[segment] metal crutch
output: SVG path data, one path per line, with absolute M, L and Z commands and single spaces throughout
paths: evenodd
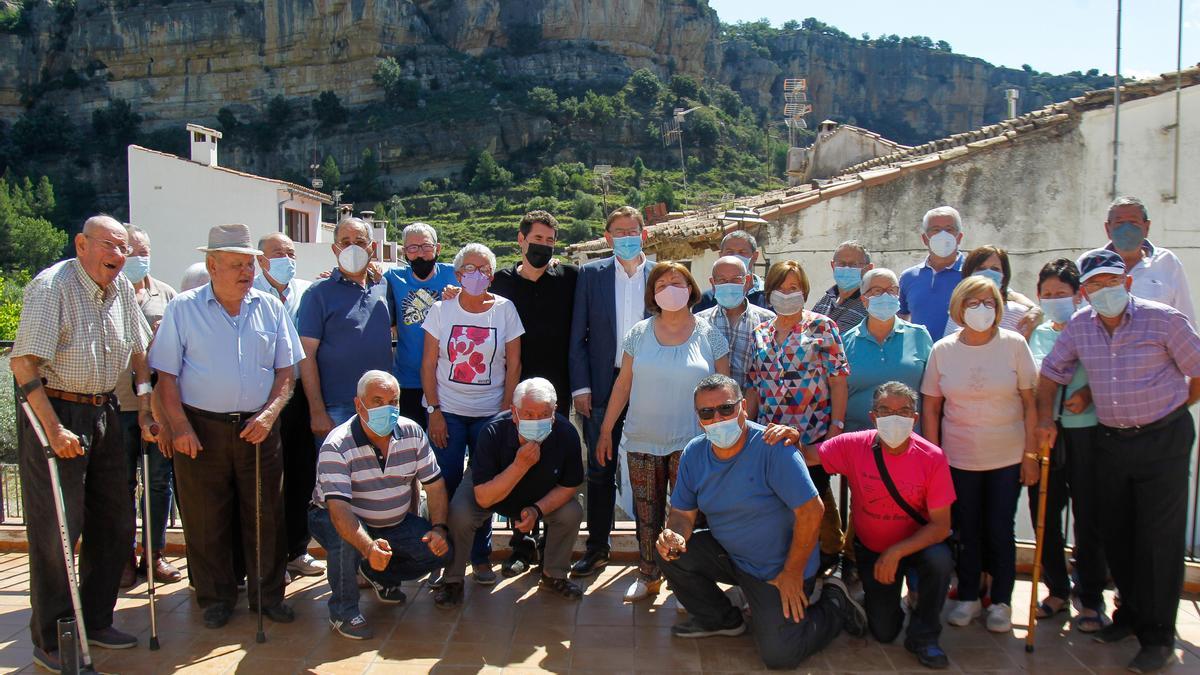
M 257 587 L 257 623 L 256 643 L 265 643 L 266 638 L 263 626 L 262 586 L 263 579 L 261 561 L 261 494 L 262 490 L 261 473 L 261 444 L 256 442 L 255 447 L 255 560 Z
M 154 652 L 160 648 L 157 631 L 155 606 L 156 590 L 154 575 L 154 553 L 152 544 L 150 482 L 150 446 L 143 437 L 141 441 L 143 485 L 143 524 L 145 548 L 145 556 L 147 567 L 147 582 L 150 618 L 150 628 L 149 649 Z
M 1038 454 L 1038 459 L 1040 467 L 1040 476 L 1038 493 L 1039 497 L 1035 530 L 1035 555 L 1033 567 L 1028 629 L 1026 640 L 1025 651 L 1030 653 L 1034 651 L 1035 632 L 1037 623 L 1038 589 L 1042 568 L 1042 554 L 1043 554 L 1049 471 L 1050 467 L 1050 446 L 1042 446 Z

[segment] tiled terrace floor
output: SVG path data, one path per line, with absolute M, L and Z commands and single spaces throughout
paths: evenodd
M 364 590 L 362 606 L 377 635 L 368 642 L 349 641 L 329 632 L 324 602 L 329 590 L 323 578 L 302 579 L 288 586 L 288 599 L 299 615 L 292 625 L 266 623 L 267 643 L 254 644 L 255 620 L 242 605 L 226 628 L 206 630 L 185 581 L 159 588 L 158 621 L 161 651 L 146 649 L 149 621 L 144 583 L 121 595 L 117 611 L 117 626 L 140 636 L 139 648 L 122 651 L 92 650 L 100 671 L 126 673 L 365 673 L 570 671 L 617 672 L 653 671 L 740 672 L 763 670 L 748 636 L 690 641 L 670 638 L 668 626 L 679 619 L 673 598 L 665 590 L 653 605 L 625 606 L 620 600 L 632 572 L 628 567 L 614 566 L 587 583 L 587 596 L 579 603 L 536 592 L 532 575 L 504 581 L 491 589 L 469 583 L 463 609 L 445 612 L 434 607 L 429 590 L 420 584 L 406 585 L 409 603 L 399 607 L 381 605 Z M 1014 600 L 1017 627 L 1008 635 L 991 635 L 978 623 L 965 628 L 946 627 L 942 640 L 956 671 L 1025 671 L 1051 673 L 1120 672 L 1137 649 L 1133 640 L 1110 646 L 1099 645 L 1070 630 L 1065 620 L 1043 623 L 1038 632 L 1038 648 L 1032 656 L 1023 652 L 1029 583 L 1020 580 Z M 0 554 L 0 672 L 33 672 L 27 625 L 29 615 L 27 558 L 21 554 Z M 804 672 L 924 672 L 900 644 L 886 645 L 842 636 L 830 648 L 805 663 Z M 1178 663 L 1170 672 L 1200 672 L 1200 601 L 1185 597 L 1179 612 Z

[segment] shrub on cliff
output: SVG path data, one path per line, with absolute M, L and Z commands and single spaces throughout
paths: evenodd
M 406 76 L 403 68 L 394 57 L 387 57 L 380 60 L 372 79 L 379 86 L 383 89 L 388 101 L 408 110 L 417 107 L 420 94 L 420 85 L 418 81 Z

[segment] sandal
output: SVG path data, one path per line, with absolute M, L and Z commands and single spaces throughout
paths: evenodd
M 1092 616 L 1079 615 L 1073 620 L 1074 626 L 1077 630 L 1083 633 L 1095 633 L 1105 627 L 1108 623 L 1103 614 L 1090 615 Z
M 1038 606 L 1036 613 L 1036 619 L 1043 620 L 1052 617 L 1060 613 L 1069 612 L 1070 603 L 1064 599 L 1062 603 L 1056 611 L 1049 603 L 1042 601 Z
M 547 589 L 567 599 L 576 600 L 583 596 L 583 591 L 581 587 L 573 582 L 566 578 L 554 578 L 543 575 L 540 580 L 540 587 Z

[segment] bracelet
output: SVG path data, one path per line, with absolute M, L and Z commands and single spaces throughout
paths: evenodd
M 152 394 L 153 390 L 152 385 L 148 382 L 142 382 L 137 384 L 136 389 L 136 395 L 140 396 Z
M 538 519 L 544 519 L 544 514 L 541 508 L 535 503 L 531 504 L 529 508 L 533 508 L 537 513 Z
M 1037 453 L 1029 452 L 1025 452 L 1024 457 L 1029 459 L 1038 460 L 1041 458 Z

